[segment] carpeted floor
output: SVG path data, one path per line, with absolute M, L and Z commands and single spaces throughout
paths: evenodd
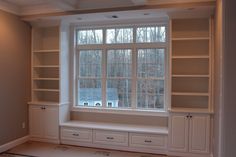
M 14 148 L 4 153 L 0 154 L 0 157 L 168 157 L 164 155 L 157 155 L 149 154 L 137 153 L 118 151 L 111 150 L 97 149 L 81 147 L 78 147 L 62 145 L 51 144 L 38 142 L 27 142 Z

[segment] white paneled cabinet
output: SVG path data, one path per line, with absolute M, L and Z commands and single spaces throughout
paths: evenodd
M 57 106 L 52 106 L 34 105 L 30 105 L 29 111 L 30 129 L 30 137 L 32 140 L 43 141 L 48 141 L 55 140 L 55 143 L 59 138 L 59 133 L 58 108 Z
M 196 115 L 190 115 L 189 129 L 189 152 L 196 153 L 209 153 L 209 149 L 210 133 L 210 116 L 208 115 L 198 115 L 194 114 Z
M 170 127 L 169 138 L 169 142 L 170 150 L 173 151 L 187 152 L 188 148 L 187 146 L 188 144 L 188 120 L 186 116 L 187 115 L 181 114 L 172 114 L 169 121 Z
M 193 153 L 205 153 L 205 154 L 209 153 L 210 137 L 210 115 L 206 114 L 201 114 L 181 113 L 172 113 L 170 116 L 169 125 L 170 123 L 169 138 L 169 150 L 172 151 L 176 152 Z

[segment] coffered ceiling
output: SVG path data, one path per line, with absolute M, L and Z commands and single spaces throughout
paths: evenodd
M 162 16 L 168 12 L 173 14 L 173 12 L 181 10 L 189 12 L 190 11 L 197 11 L 198 13 L 202 13 L 212 11 L 213 6 L 216 0 L 0 0 L 0 9 L 21 16 L 22 19 L 27 19 L 32 18 L 37 19 L 46 17 L 65 16 L 69 15 L 74 17 L 78 20 L 91 20 L 112 19 L 113 14 L 120 15 L 117 17 L 123 19 L 132 18 L 137 18 L 158 17 Z

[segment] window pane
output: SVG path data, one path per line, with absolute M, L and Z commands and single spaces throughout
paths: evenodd
M 151 109 L 159 109 L 164 107 L 164 76 L 165 70 L 164 72 L 165 58 L 165 49 L 140 49 L 138 50 L 137 71 L 137 102 L 138 108 Z
M 102 44 L 103 40 L 103 33 L 102 29 L 93 29 L 89 30 L 78 30 L 77 33 L 77 44 L 79 45 L 94 44 Z
M 101 83 L 101 79 L 80 79 L 78 85 L 79 97 L 78 95 L 79 100 L 78 101 L 78 105 L 83 106 L 95 106 L 97 107 L 102 106 L 102 96 Z
M 101 50 L 83 50 L 85 51 L 80 51 L 79 56 L 79 76 L 82 77 L 101 77 L 101 70 L 102 54 Z
M 165 49 L 139 49 L 138 52 L 138 64 L 137 73 L 138 77 L 146 78 L 151 77 L 164 77 L 165 69 L 164 71 L 165 61 Z
M 164 26 L 158 26 L 156 27 L 141 27 L 137 28 L 136 35 L 137 33 L 136 41 L 139 43 L 145 43 L 149 42 L 147 43 L 154 42 L 165 42 L 166 40 L 166 27 Z
M 106 34 L 106 43 L 110 44 L 119 43 L 132 43 L 133 41 L 133 28 L 123 28 L 119 29 L 113 28 L 115 29 L 107 29 Z
M 110 77 L 131 77 L 132 59 L 131 50 L 127 49 L 129 50 L 108 50 L 107 57 L 107 76 Z
M 107 107 L 112 107 L 116 108 L 125 107 L 131 107 L 131 81 L 128 79 L 108 79 L 107 82 Z
M 137 107 L 140 108 L 152 109 L 154 108 L 156 109 L 165 107 L 164 106 L 164 80 L 154 80 L 138 79 L 137 88 L 137 100 L 138 104 Z

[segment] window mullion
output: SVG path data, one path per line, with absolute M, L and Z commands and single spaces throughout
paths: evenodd
M 134 27 L 133 30 L 133 37 L 132 52 L 132 77 L 131 81 L 132 83 L 132 87 L 131 106 L 132 109 L 136 109 L 137 107 L 137 50 L 135 42 L 136 44 L 136 27 Z
M 102 81 L 102 108 L 106 108 L 106 90 L 107 74 L 107 54 L 106 50 L 107 52 L 106 43 L 106 29 L 103 29 L 103 38 L 102 53 L 102 79 L 101 77 Z

